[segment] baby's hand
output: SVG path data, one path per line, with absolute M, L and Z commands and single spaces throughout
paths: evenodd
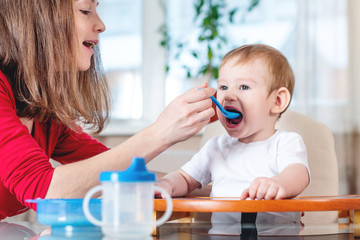
M 163 179 L 159 179 L 159 180 L 155 182 L 155 185 L 162 188 L 163 189 L 171 196 L 172 190 L 172 186 L 167 181 Z M 161 193 L 155 190 L 155 197 L 162 198 L 164 198 Z
M 285 195 L 285 190 L 280 184 L 280 183 L 275 180 L 271 178 L 263 177 L 258 177 L 260 178 L 256 178 L 250 185 L 249 188 L 245 189 L 240 197 L 243 200 L 247 198 L 260 200 L 263 199 L 280 199 L 285 198 L 286 194 Z

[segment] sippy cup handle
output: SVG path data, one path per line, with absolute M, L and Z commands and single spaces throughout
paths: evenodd
M 98 185 L 89 190 L 86 194 L 83 201 L 83 205 L 82 206 L 85 217 L 93 224 L 99 226 L 103 226 L 103 222 L 95 218 L 91 213 L 89 209 L 89 202 L 91 197 L 97 192 L 102 191 L 103 187 L 102 185 Z
M 155 225 L 158 226 L 159 226 L 165 223 L 171 216 L 173 209 L 173 203 L 171 198 L 167 191 L 164 190 L 164 189 L 157 186 L 154 186 L 154 189 L 159 192 L 161 192 L 162 196 L 164 196 L 166 200 L 167 204 L 167 207 L 165 212 L 162 217 L 155 222 Z

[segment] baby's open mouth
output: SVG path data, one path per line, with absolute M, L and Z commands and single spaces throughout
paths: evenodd
M 225 109 L 230 112 L 238 113 L 240 117 L 233 119 L 226 118 L 226 121 L 228 125 L 233 126 L 237 125 L 241 122 L 243 118 L 243 114 L 239 111 L 233 108 L 227 107 Z

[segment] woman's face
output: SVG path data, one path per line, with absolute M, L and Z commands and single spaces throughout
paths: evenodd
M 94 53 L 93 48 L 97 43 L 98 45 L 99 33 L 105 32 L 105 26 L 104 24 L 98 15 L 96 9 L 98 4 L 98 0 L 74 0 L 74 13 L 75 25 L 77 36 L 77 40 L 78 50 L 77 54 L 78 58 L 77 62 L 79 71 L 86 71 L 90 66 L 91 61 L 90 61 L 93 54 Z

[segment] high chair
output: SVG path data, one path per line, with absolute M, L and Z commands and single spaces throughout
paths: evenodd
M 280 118 L 276 126 L 277 129 L 296 132 L 301 135 L 307 148 L 309 165 L 311 175 L 311 179 L 310 183 L 300 197 L 307 196 L 334 196 L 338 195 L 338 166 L 334 143 L 334 139 L 332 134 L 328 127 L 321 123 L 302 114 L 289 110 L 287 110 Z M 302 223 L 335 223 L 338 219 L 338 211 L 324 211 L 325 208 L 315 212 L 312 210 L 308 212 L 304 210 L 304 215 L 302 218 Z M 214 119 L 215 121 L 207 125 L 200 142 L 200 147 L 204 145 L 206 141 L 212 137 L 221 135 L 227 133 L 220 123 Z M 190 217 L 189 221 L 196 221 L 197 218 L 204 220 L 209 220 L 209 214 L 206 215 L 194 213 L 196 209 L 187 215 L 183 212 L 181 217 Z M 339 214 L 342 216 L 346 215 L 350 211 L 343 211 Z M 209 208 L 207 212 L 211 213 L 213 209 Z M 173 219 L 176 219 L 176 213 L 174 213 Z

